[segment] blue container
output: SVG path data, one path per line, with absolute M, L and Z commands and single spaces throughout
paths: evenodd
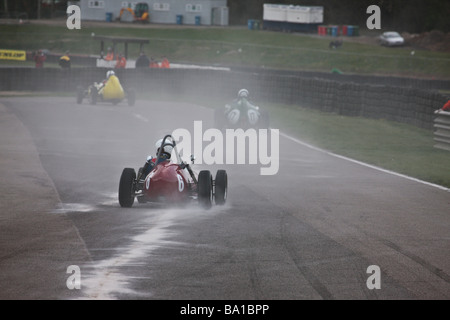
M 195 16 L 195 25 L 201 25 L 201 16 Z
M 347 27 L 347 36 L 353 36 L 353 26 L 349 25 Z
M 180 25 L 183 24 L 183 16 L 181 15 L 177 15 L 176 18 L 176 24 Z
M 248 20 L 248 28 L 249 30 L 253 30 L 254 28 L 254 22 L 256 21 L 252 20 Z
M 113 18 L 112 20 L 113 16 L 113 13 L 109 12 L 107 12 L 106 15 L 106 22 L 112 22 Z
M 333 37 L 337 37 L 338 35 L 338 26 L 332 26 L 331 29 L 331 34 Z

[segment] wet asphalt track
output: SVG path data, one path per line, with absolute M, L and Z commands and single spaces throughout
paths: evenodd
M 138 168 L 153 150 L 154 141 L 178 127 L 192 130 L 194 119 L 212 124 L 213 110 L 190 104 L 138 100 L 135 106 L 102 104 L 91 106 L 86 102 L 78 106 L 73 98 L 23 98 L 0 98 L 5 108 L 2 112 L 0 151 L 19 174 L 14 175 L 3 166 L 2 174 L 10 181 L 20 177 L 22 182 L 8 186 L 3 178 L 0 245 L 1 299 L 235 299 L 450 299 L 450 195 L 449 191 L 367 167 L 314 149 L 282 136 L 280 140 L 281 165 L 277 176 L 259 176 L 259 166 L 220 165 L 229 172 L 229 197 L 227 205 L 207 211 L 191 206 L 184 208 L 169 208 L 151 205 L 136 205 L 130 209 L 122 209 L 116 200 L 119 180 L 123 167 Z M 81 272 L 81 290 L 69 290 L 66 286 L 68 265 L 79 265 Z M 366 283 L 368 278 L 367 267 L 377 265 L 381 270 L 381 289 L 368 290 Z M 25 140 L 35 147 L 38 158 L 16 148 Z M 22 171 L 39 161 L 43 165 L 27 175 Z M 13 130 L 5 130 L 18 120 L 23 123 Z M 22 158 L 27 158 L 30 164 L 19 165 Z M 38 195 L 45 190 L 50 195 L 46 198 Z M 27 228 L 19 227 L 31 220 Z M 218 167 L 211 167 L 213 174 Z

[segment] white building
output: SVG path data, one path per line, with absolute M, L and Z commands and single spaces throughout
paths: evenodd
M 263 4 L 263 20 L 272 21 L 277 21 L 297 23 L 323 23 L 323 15 L 324 11 L 322 6 L 301 6 L 273 4 Z
M 300 6 L 276 4 L 263 4 L 263 28 L 271 30 L 296 31 L 305 31 L 310 32 L 316 30 L 319 24 L 323 23 L 324 10 L 322 6 Z
M 80 0 L 79 3 L 81 10 L 81 16 L 82 20 L 108 21 L 109 19 L 114 20 L 119 17 L 122 8 L 130 8 L 134 9 L 137 3 L 147 3 L 149 7 L 149 23 L 173 24 L 204 25 L 228 25 L 228 13 L 227 0 L 155 0 L 133 1 L 111 0 Z

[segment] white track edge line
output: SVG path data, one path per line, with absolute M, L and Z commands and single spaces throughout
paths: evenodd
M 379 167 L 363 162 L 350 158 L 340 155 L 334 153 L 314 146 L 304 142 L 298 139 L 281 132 L 280 131 L 280 136 L 281 136 L 296 143 L 317 151 L 327 154 L 331 156 L 355 163 L 381 172 L 396 176 L 416 182 L 436 188 L 449 192 L 450 190 L 449 188 L 443 186 L 428 182 L 412 177 Z

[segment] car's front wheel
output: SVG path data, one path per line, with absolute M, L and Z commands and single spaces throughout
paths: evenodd
M 224 170 L 218 170 L 216 174 L 215 185 L 215 196 L 214 194 L 216 206 L 217 205 L 224 205 L 227 199 L 227 189 L 228 185 L 227 176 L 227 172 Z
M 132 207 L 135 198 L 134 193 L 134 185 L 136 177 L 136 171 L 132 168 L 125 168 L 122 173 L 120 180 L 119 187 L 119 203 L 121 207 L 128 207 L 126 208 Z

